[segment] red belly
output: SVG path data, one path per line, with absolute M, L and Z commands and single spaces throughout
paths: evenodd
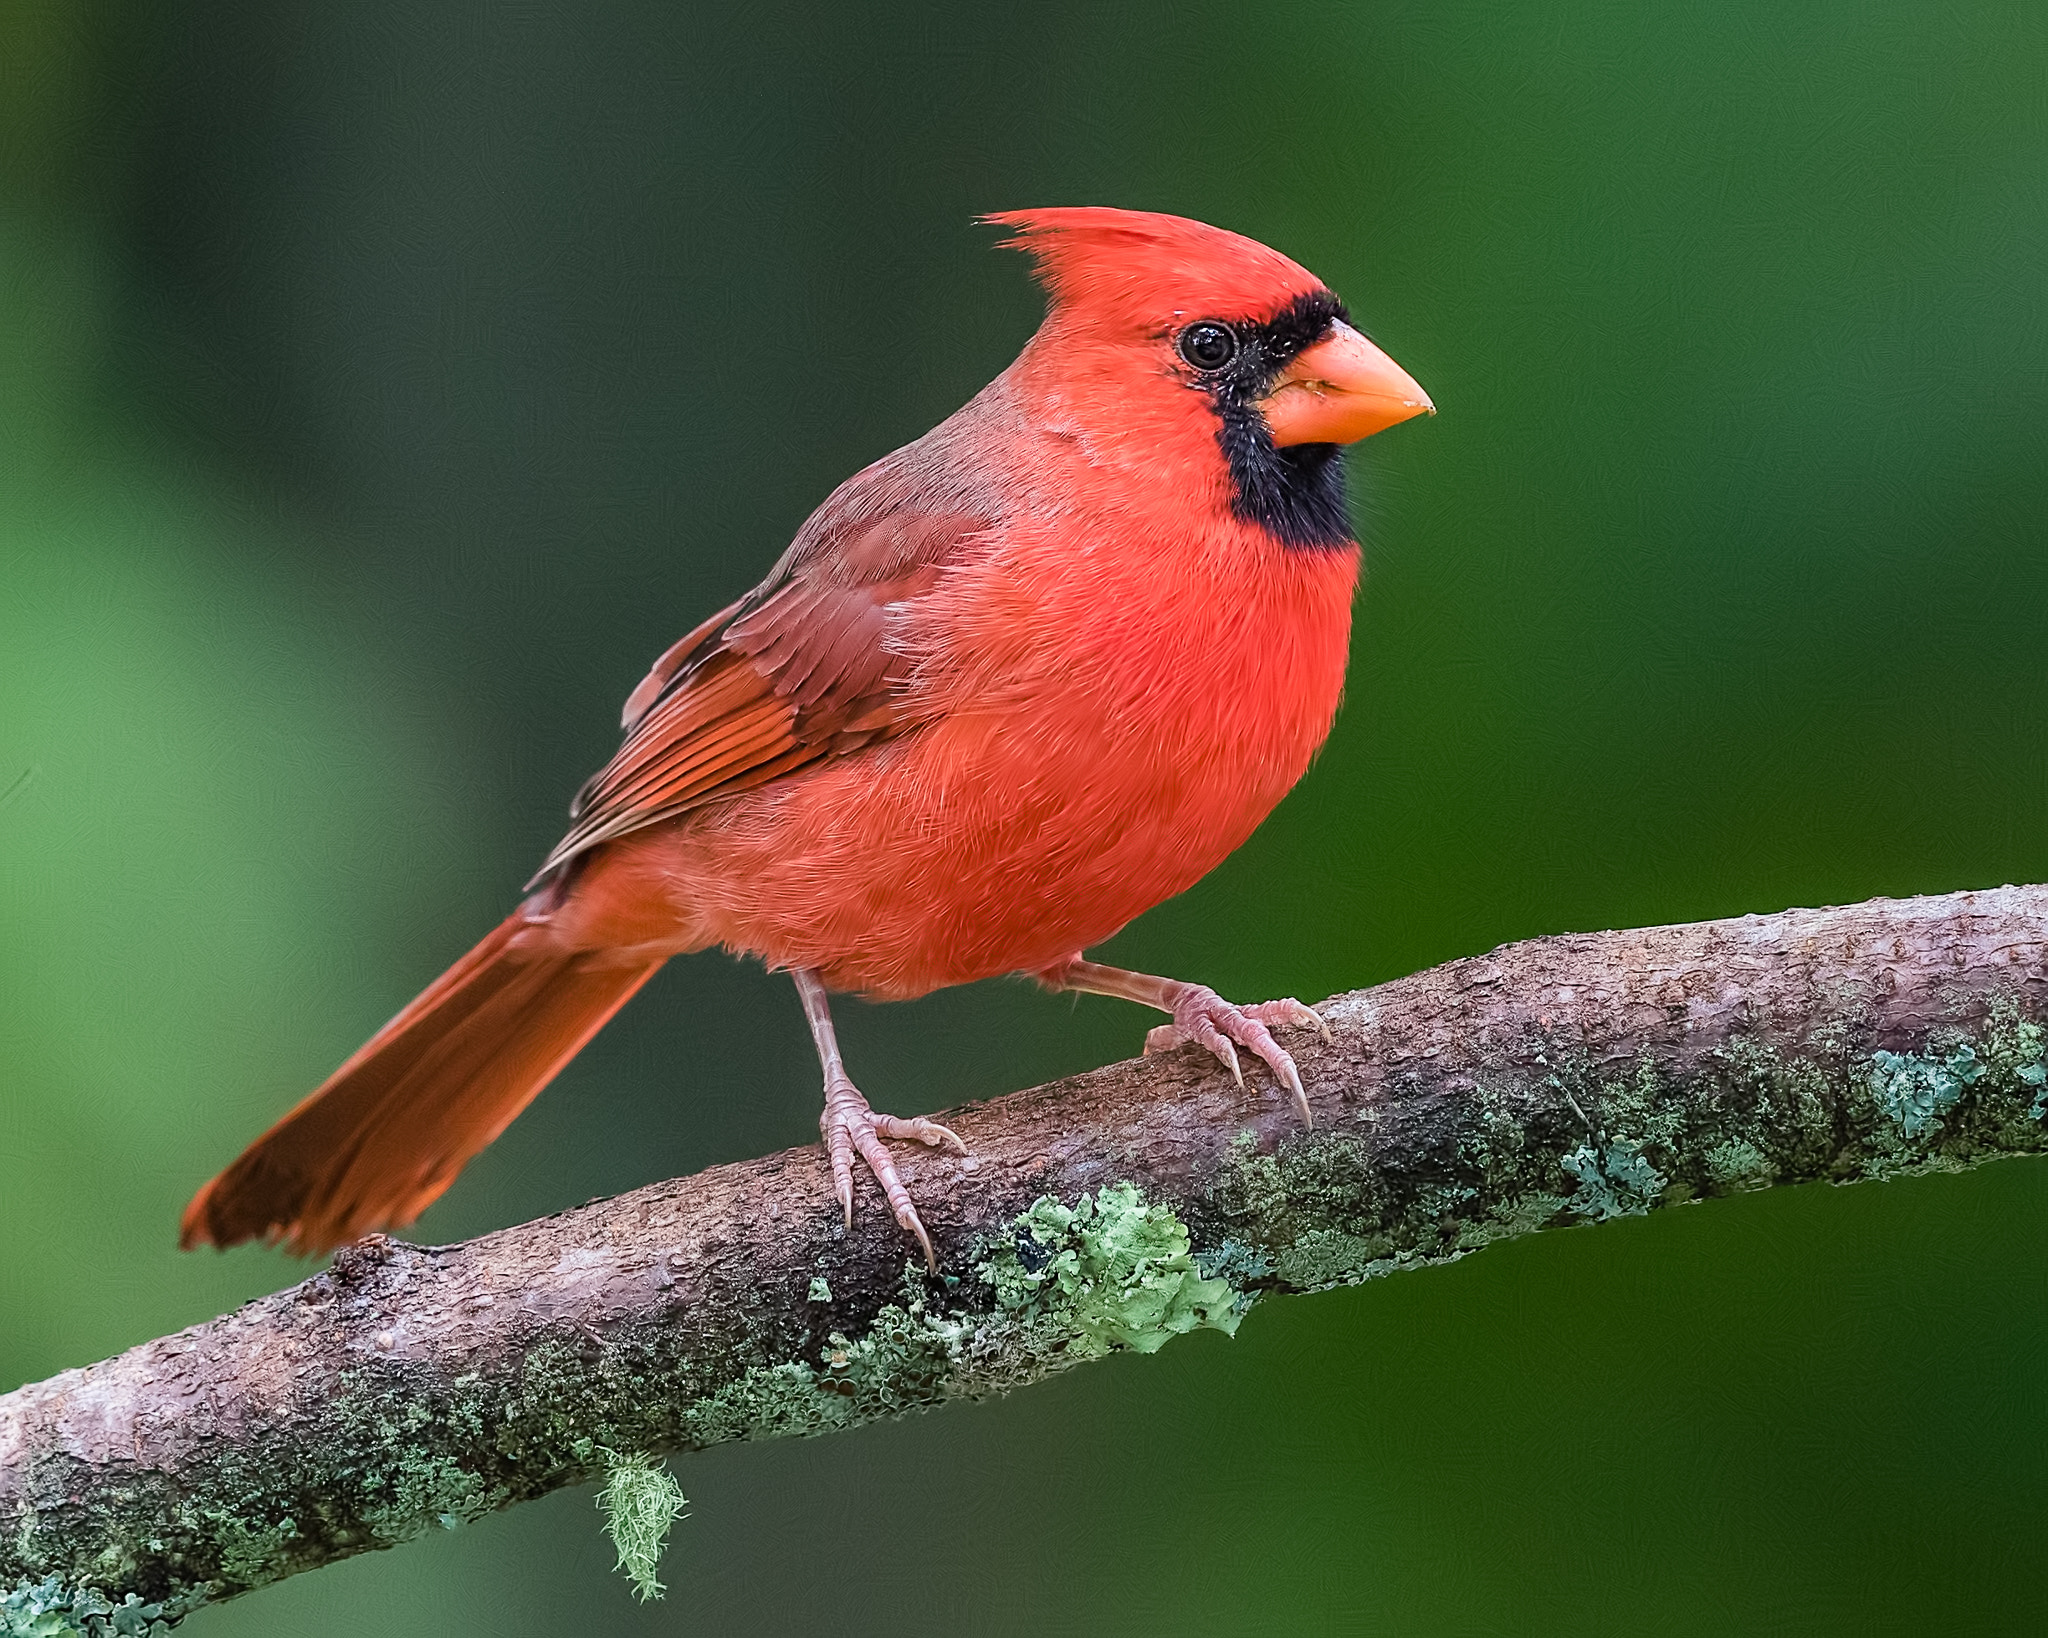
M 1139 914 L 1192 885 L 1236 849 L 1299 778 L 1325 737 L 1341 692 L 1355 554 L 1291 554 L 1228 604 L 1208 599 L 1149 631 L 1134 653 L 1129 624 L 1076 647 L 1070 674 L 997 691 L 978 678 L 977 694 L 1003 693 L 997 706 L 950 712 L 898 739 L 734 796 L 606 848 L 575 896 L 590 908 L 633 905 L 629 927 L 607 912 L 576 941 L 694 949 L 717 943 L 777 966 L 816 968 L 831 987 L 898 999 L 1007 972 L 1038 970 L 1107 938 Z

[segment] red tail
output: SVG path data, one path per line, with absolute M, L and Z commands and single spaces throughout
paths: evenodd
M 491 1142 L 661 965 L 599 966 L 591 953 L 514 948 L 513 935 L 529 923 L 516 911 L 194 1197 L 181 1220 L 181 1246 L 228 1245 L 251 1239 L 281 1240 L 295 1253 L 316 1253 L 380 1228 L 406 1226 L 446 1189 L 469 1158 Z

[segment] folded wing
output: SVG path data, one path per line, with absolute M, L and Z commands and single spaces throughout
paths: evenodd
M 590 848 L 823 759 L 858 749 L 911 726 L 915 713 L 906 688 L 912 661 L 892 639 L 906 605 L 933 587 L 949 562 L 992 522 L 966 509 L 925 510 L 906 503 L 873 512 L 837 529 L 809 530 L 766 583 L 671 647 L 630 697 L 626 709 L 627 735 L 616 756 L 581 789 L 571 810 L 573 825 L 534 879 L 540 881 Z

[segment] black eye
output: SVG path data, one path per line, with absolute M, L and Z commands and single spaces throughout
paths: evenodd
M 1213 321 L 1202 321 L 1191 325 L 1181 332 L 1177 341 L 1177 349 L 1181 357 L 1193 368 L 1206 372 L 1218 370 L 1230 363 L 1238 353 L 1238 339 L 1227 325 Z

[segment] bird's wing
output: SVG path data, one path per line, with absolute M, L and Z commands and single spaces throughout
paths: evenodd
M 821 514 L 764 584 L 687 635 L 665 653 L 629 698 L 625 712 L 626 739 L 610 762 L 584 785 L 571 807 L 572 828 L 549 856 L 535 881 L 599 844 L 831 756 L 847 753 L 903 730 L 912 720 L 903 685 L 912 661 L 889 643 L 900 609 L 935 585 L 945 563 L 993 521 L 965 508 L 927 509 L 906 500 L 876 508 L 843 507 L 839 524 Z

